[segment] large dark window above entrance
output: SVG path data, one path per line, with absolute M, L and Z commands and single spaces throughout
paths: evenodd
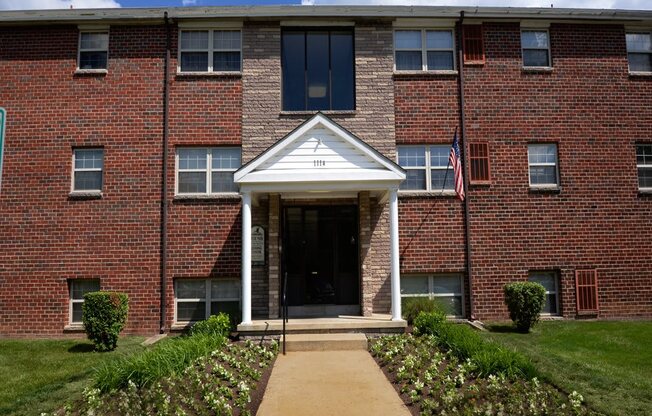
M 355 106 L 355 86 L 354 63 L 353 29 L 336 28 L 338 29 L 285 29 L 282 34 L 282 110 L 287 111 L 338 110 L 353 110 Z

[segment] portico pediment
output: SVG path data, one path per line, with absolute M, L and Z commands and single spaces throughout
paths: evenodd
M 325 190 L 383 189 L 398 186 L 405 178 L 405 171 L 394 162 L 324 115 L 319 112 L 258 156 L 235 172 L 234 181 L 243 189 L 266 191 Z

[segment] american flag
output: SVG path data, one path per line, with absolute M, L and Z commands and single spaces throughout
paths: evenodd
M 457 135 L 457 131 L 455 131 L 454 138 L 450 153 L 449 160 L 450 164 L 453 166 L 455 182 L 455 190 L 457 195 L 462 202 L 465 197 L 463 178 L 462 168 L 460 156 L 460 150 Z

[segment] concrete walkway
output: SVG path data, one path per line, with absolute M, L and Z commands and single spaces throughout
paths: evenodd
M 279 354 L 274 366 L 263 400 L 257 414 L 259 416 L 291 416 L 328 415 L 339 416 L 368 415 L 409 416 L 409 412 L 396 392 L 368 352 L 363 349 L 353 351 L 326 351 L 290 352 L 285 356 Z

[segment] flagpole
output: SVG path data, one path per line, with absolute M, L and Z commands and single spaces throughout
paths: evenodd
M 449 156 L 448 161 L 447 167 L 446 169 L 444 179 L 442 186 L 441 193 L 443 194 L 444 191 L 447 178 L 448 172 L 450 165 L 450 158 Z M 454 137 L 454 142 L 457 132 L 457 125 L 455 128 Z

